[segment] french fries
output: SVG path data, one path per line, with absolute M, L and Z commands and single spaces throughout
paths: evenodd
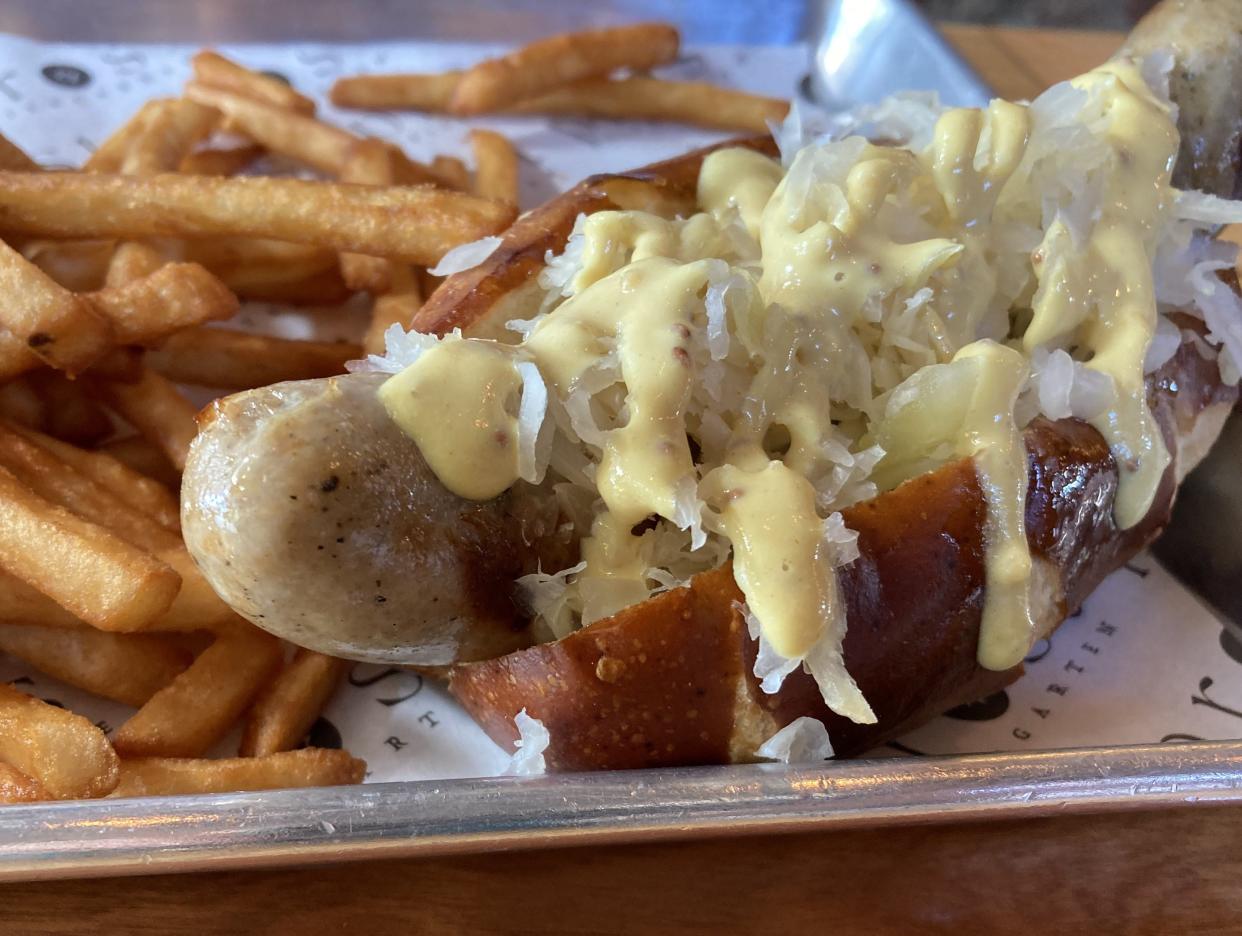
M 519 160 L 517 152 L 510 141 L 502 135 L 493 131 L 477 129 L 471 131 L 470 138 L 475 158 L 476 168 L 474 192 L 481 197 L 517 206 L 519 202 L 518 173 Z
M 366 770 L 366 763 L 340 750 L 308 748 L 265 756 L 210 760 L 154 757 L 128 758 L 121 762 L 119 782 L 113 794 L 117 797 L 238 792 L 295 787 L 335 786 L 361 783 Z
M 371 185 L 391 185 L 395 181 L 391 148 L 381 140 L 371 138 L 359 141 L 352 149 L 340 173 L 341 181 Z M 340 266 L 343 280 L 351 290 L 367 291 L 375 295 L 387 292 L 392 284 L 394 262 L 386 258 L 354 253 L 343 253 L 340 257 Z
M 351 149 L 359 140 L 354 135 L 304 114 L 248 96 L 192 80 L 185 88 L 185 94 L 192 101 L 216 108 L 226 116 L 229 129 L 239 133 L 271 152 L 281 154 L 329 175 L 336 175 L 345 163 Z
M 86 393 L 82 382 L 68 379 L 58 372 L 46 369 L 29 372 L 26 382 L 44 402 L 44 416 L 40 428 L 49 435 L 79 445 L 90 445 L 108 436 L 112 430 L 112 420 L 99 404 Z
M 190 664 L 192 654 L 156 635 L 107 633 L 87 626 L 73 628 L 0 621 L 0 651 L 22 660 L 54 678 L 104 698 L 137 707 L 141 706 Z
M 86 718 L 27 695 L 0 682 L 0 761 L 36 782 L 48 798 L 59 799 L 100 797 L 107 794 L 117 785 L 120 761 L 103 732 Z
M 279 666 L 282 648 L 276 638 L 249 627 L 234 634 L 220 636 L 183 672 L 157 693 L 115 732 L 112 745 L 122 757 L 198 757 L 203 755 L 228 732 L 259 693 L 263 685 Z
M 247 144 L 240 146 L 198 149 L 184 157 L 178 169 L 181 173 L 194 175 L 231 176 L 248 167 L 264 154 L 264 148 L 255 144 Z
M 368 354 L 383 354 L 385 347 L 384 334 L 391 325 L 399 324 L 408 329 L 423 301 L 419 278 L 409 267 L 400 267 L 394 270 L 389 292 L 374 299 L 371 317 L 363 343 L 362 351 Z
M 0 804 L 7 804 L 25 802 L 33 802 L 48 798 L 46 792 L 40 784 L 32 778 L 6 763 L 0 762 Z
M 0 570 L 0 620 L 23 621 L 36 621 L 43 626 L 74 629 L 82 626 L 83 622 L 29 584 L 6 571 Z
M 112 338 L 108 322 L 97 314 L 85 299 L 63 288 L 11 247 L 0 241 L 0 294 L 5 298 L 0 304 L 0 323 L 22 342 L 34 354 L 52 366 L 74 372 L 82 370 L 99 357 L 111 346 Z
M 2 135 L 0 135 L 0 170 L 7 171 L 39 171 L 39 164 L 17 146 Z
M 300 648 L 293 658 L 260 695 L 249 713 L 239 750 L 243 757 L 263 756 L 293 749 L 301 742 L 330 698 L 348 667 L 346 661 Z
M 490 112 L 579 80 L 605 76 L 620 68 L 642 71 L 673 60 L 680 49 L 677 30 L 665 23 L 649 23 L 557 35 L 534 42 L 507 55 L 479 63 L 462 74 L 450 102 L 450 112 L 462 115 L 476 115 Z
M 89 522 L 33 493 L 8 470 L 0 467 L 0 567 L 33 586 L 80 619 L 104 630 L 123 631 L 140 629 L 168 610 L 180 586 L 180 577 L 171 567 L 98 525 Z
M 137 471 L 105 452 L 85 450 L 19 425 L 10 424 L 6 427 L 35 443 L 130 506 L 142 511 L 170 530 L 179 530 L 179 505 L 166 486 Z
M 196 432 L 195 419 L 197 410 L 167 379 L 149 369 L 144 369 L 138 382 L 132 383 L 102 380 L 93 381 L 92 386 L 109 405 L 144 437 L 157 446 L 179 471 L 183 469 L 190 444 Z
M 147 363 L 151 369 L 173 382 L 233 390 L 249 389 L 288 380 L 299 380 L 343 374 L 345 362 L 361 357 L 362 347 L 352 343 L 291 340 L 221 328 L 187 329 L 170 337 L 160 349 L 147 353 Z
M 462 71 L 449 71 L 443 73 L 415 74 L 362 75 L 337 79 L 329 92 L 330 101 L 337 107 L 370 110 L 397 110 L 404 109 L 432 112 L 447 112 L 462 75 Z
M 169 491 L 178 491 L 180 484 L 180 473 L 160 450 L 141 435 L 133 434 L 112 439 L 100 446 L 99 453 L 106 455 L 136 473 L 151 479 Z
M 249 69 L 211 50 L 203 50 L 192 57 L 191 64 L 195 81 L 205 85 L 214 87 L 306 115 L 313 115 L 316 108 L 312 100 L 302 95 L 286 83 L 270 76 Z
M 83 165 L 83 171 L 91 172 L 112 173 L 120 172 L 126 156 L 130 150 L 135 139 L 145 131 L 147 118 L 164 103 L 158 99 L 147 102 L 124 124 L 95 149 Z
M 153 106 L 146 108 L 142 121 L 128 141 L 124 155 L 120 161 L 119 172 L 130 175 L 151 174 L 175 170 L 199 142 L 209 136 L 220 122 L 220 112 L 213 107 L 198 103 L 192 100 L 174 99 L 153 102 Z
M 239 306 L 237 298 L 226 285 L 200 265 L 192 263 L 169 263 L 139 277 L 127 277 L 123 285 L 112 286 L 88 295 L 89 302 L 111 325 L 115 339 L 118 343 L 145 345 L 155 343 L 178 331 L 212 321 L 230 318 L 237 313 Z M 122 247 L 140 248 L 144 245 L 129 243 Z
M 642 76 L 615 80 L 588 80 L 515 104 L 513 111 L 520 113 L 676 122 L 727 130 L 742 131 L 760 134 L 767 133 L 769 122 L 779 122 L 788 115 L 789 101 L 756 95 L 707 83 L 672 81 Z
M 502 230 L 516 216 L 513 207 L 436 187 L 365 187 L 287 178 L 255 177 L 222 178 L 165 174 L 141 178 L 87 173 L 0 173 L 0 214 L 7 229 L 30 234 L 84 238 L 107 237 L 134 238 L 162 235 L 196 238 L 216 236 L 250 236 L 317 245 L 336 250 L 388 256 L 423 265 L 435 265 L 449 249 Z M 0 318 L 20 336 L 22 332 Z

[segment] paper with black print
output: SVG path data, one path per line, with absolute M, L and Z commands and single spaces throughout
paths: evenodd
M 1242 646 L 1226 637 L 1208 612 L 1147 557 L 1114 574 L 1049 643 L 1036 647 L 1024 678 L 998 695 L 939 719 L 903 739 L 896 748 L 918 753 L 1025 750 L 1199 738 L 1214 739 L 1242 737 Z M 45 44 L 0 36 L 0 131 L 47 165 L 75 165 L 150 97 L 176 94 L 189 73 L 190 46 L 104 46 Z M 368 781 L 489 776 L 503 771 L 508 759 L 436 683 L 400 669 L 358 664 L 312 731 L 310 744 L 346 747 L 369 762 Z M 417 159 L 445 153 L 469 158 L 465 122 L 417 114 L 370 114 L 335 110 L 326 101 L 326 91 L 338 75 L 388 71 L 430 71 L 467 65 L 494 49 L 480 45 L 396 43 L 364 46 L 293 45 L 223 48 L 249 66 L 278 73 L 321 102 L 321 115 L 353 131 L 393 139 Z M 715 133 L 673 126 L 533 118 L 488 118 L 470 123 L 492 127 L 513 138 L 522 155 L 523 207 L 531 207 L 593 172 L 633 168 L 721 138 Z M 804 71 L 805 50 L 773 47 L 693 49 L 668 73 L 683 78 L 705 78 L 773 95 L 789 95 Z M 57 683 L 11 659 L 0 658 L 0 678 L 90 716 L 112 731 L 133 711 Z M 365 321 L 363 314 L 312 317 L 255 306 L 243 312 L 246 326 L 294 337 L 344 337 Z M 220 745 L 218 755 L 236 752 L 236 735 Z

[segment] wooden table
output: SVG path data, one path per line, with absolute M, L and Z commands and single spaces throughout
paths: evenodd
M 306 869 L 0 886 L 0 934 L 186 933 L 198 934 L 386 934 L 504 932 L 527 933 L 813 933 L 867 934 L 1036 932 L 1158 934 L 1242 932 L 1242 807 L 1201 808 L 956 825 L 932 825 L 775 837 L 425 859 Z M 1115 34 L 998 30 L 960 25 L 946 30 L 965 56 L 1003 96 L 1020 99 L 1102 61 L 1120 41 Z

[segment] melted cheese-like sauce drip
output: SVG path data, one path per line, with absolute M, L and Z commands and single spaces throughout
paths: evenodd
M 1011 339 L 1007 305 L 997 308 L 998 275 L 991 260 L 991 217 L 1005 186 L 1022 164 L 1032 126 L 1027 107 L 998 101 L 985 110 L 947 110 L 923 154 L 851 139 L 834 145 L 839 159 L 828 197 L 795 187 L 776 162 L 747 149 L 722 149 L 705 158 L 698 182 L 700 214 L 674 221 L 635 211 L 600 212 L 584 220 L 581 262 L 560 305 L 541 319 L 513 353 L 470 340 L 445 341 L 383 387 L 384 402 L 449 489 L 470 498 L 494 497 L 517 477 L 513 396 L 520 390 L 514 360 L 532 360 L 555 395 L 565 402 L 587 381 L 615 373 L 615 385 L 600 392 L 613 402 L 612 423 L 601 427 L 595 482 L 603 504 L 582 547 L 583 620 L 588 622 L 644 598 L 650 557 L 638 527 L 654 515 L 691 529 L 698 497 L 716 510 L 709 521 L 733 546 L 735 575 L 770 647 L 787 659 L 803 658 L 828 634 L 839 642 L 845 631 L 831 550 L 812 479 L 833 468 L 834 418 L 859 423 L 874 394 L 871 384 L 849 386 L 835 362 L 860 351 L 855 332 L 879 326 L 879 304 L 935 282 L 941 298 L 925 312 L 929 347 L 910 350 L 905 370 L 880 375 L 893 387 L 888 414 L 871 429 L 889 452 L 874 475 L 894 483 L 953 457 L 973 457 L 986 503 L 985 601 L 978 655 L 982 666 L 1003 670 L 1019 663 L 1035 637 L 1030 604 L 1031 558 L 1023 525 L 1028 465 L 1013 406 L 1029 375 L 1026 351 L 1074 336 L 1093 368 L 1111 377 L 1118 392 L 1113 406 L 1096 422 L 1122 467 L 1116 520 L 1129 526 L 1145 514 L 1169 458 L 1144 397 L 1143 360 L 1157 320 L 1151 272 L 1153 234 L 1171 194 L 1167 182 L 1178 140 L 1165 106 L 1155 100 L 1129 65 L 1107 65 L 1081 80 L 1102 93 L 1116 164 L 1108 175 L 1101 213 L 1083 249 L 1058 220 L 1049 225 L 1033 263 L 1040 286 L 1025 335 Z M 731 313 L 730 334 L 755 364 L 746 405 L 729 426 L 723 457 L 696 470 L 687 435 L 687 409 L 696 377 L 690 354 L 692 329 L 701 326 L 705 292 L 724 256 L 738 256 L 738 222 L 762 255 L 747 259 L 757 300 Z M 897 203 L 915 204 L 920 234 L 896 236 L 889 220 Z M 835 706 L 859 722 L 875 719 L 855 688 L 857 702 Z
M 447 340 L 425 351 L 417 362 L 384 382 L 378 392 L 381 401 L 396 424 L 417 443 L 430 468 L 449 490 L 465 499 L 484 500 L 494 498 L 512 486 L 519 478 L 517 406 L 522 382 L 509 349 L 488 340 Z

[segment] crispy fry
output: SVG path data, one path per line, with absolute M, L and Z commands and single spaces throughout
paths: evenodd
M 462 75 L 462 71 L 450 71 L 442 73 L 361 75 L 336 79 L 329 93 L 329 98 L 337 107 L 370 110 L 399 110 L 404 109 L 431 112 L 447 112 L 451 100 Z
M 142 366 L 142 349 L 132 346 L 122 346 L 113 348 L 92 365 L 87 373 L 106 379 L 132 383 L 140 379 Z
M 17 146 L 0 133 L 0 170 L 7 171 L 39 171 L 40 165 Z
M 175 549 L 181 545 L 180 537 L 148 514 L 128 504 L 106 488 L 59 459 L 48 450 L 14 430 L 0 426 L 0 464 L 24 483 L 37 495 L 72 512 L 80 518 L 108 529 L 127 542 L 149 551 Z
M 240 299 L 300 306 L 332 306 L 344 302 L 351 294 L 342 277 L 337 263 L 333 263 L 330 267 L 298 277 L 296 268 L 257 264 L 242 267 L 223 275 L 223 280 Z
M 112 338 L 108 322 L 97 315 L 86 300 L 64 289 L 14 249 L 0 241 L 0 294 L 5 298 L 0 304 L 0 323 L 25 344 L 37 356 L 52 366 L 73 372 L 80 371 L 103 354 L 111 345 Z
M 87 521 L 31 492 L 9 471 L 0 467 L 0 566 L 38 589 L 80 619 L 105 630 L 136 630 L 160 617 L 170 606 L 180 586 L 180 577 L 171 567 L 103 528 Z
M 202 50 L 192 57 L 191 61 L 194 77 L 197 82 L 249 97 L 266 103 L 307 115 L 313 115 L 316 109 L 313 101 L 299 93 L 287 83 L 271 76 L 247 68 L 211 50 Z
M 372 185 L 390 185 L 394 183 L 394 173 L 391 146 L 377 139 L 371 138 L 359 141 L 352 150 L 339 176 L 342 182 Z M 375 295 L 387 292 L 391 286 L 394 262 L 386 258 L 349 252 L 340 254 L 340 268 L 344 282 L 351 290 L 368 291 Z
M 248 144 L 239 146 L 199 149 L 187 155 L 180 164 L 179 171 L 186 174 L 217 176 L 231 176 L 243 170 L 264 154 L 265 150 L 256 144 Z
M 201 630 L 225 635 L 254 630 L 248 623 L 239 617 L 214 591 L 190 556 L 183 544 L 175 548 L 162 550 L 157 556 L 180 575 L 182 583 L 176 597 L 165 614 L 146 623 L 144 630 L 169 633 L 184 633 Z
M 192 659 L 190 653 L 156 635 L 107 633 L 84 625 L 73 629 L 0 621 L 0 651 L 22 660 L 49 676 L 102 697 L 137 707 L 141 706 L 189 665 Z
M 0 684 L 0 759 L 38 782 L 49 798 L 59 799 L 97 797 L 108 793 L 117 785 L 120 762 L 103 732 L 85 718 L 22 693 L 5 684 Z
M 136 473 L 153 480 L 166 489 L 174 492 L 178 490 L 180 483 L 180 473 L 168 459 L 166 455 L 141 435 L 136 434 L 107 441 L 99 448 L 98 452 L 115 460 Z
M 255 698 L 265 682 L 279 666 L 281 651 L 280 642 L 260 630 L 252 628 L 218 638 L 187 669 L 157 693 L 115 732 L 114 741 L 115 750 L 123 756 L 199 757 L 224 736 Z
M 676 122 L 713 128 L 761 133 L 768 133 L 768 121 L 779 122 L 788 114 L 789 101 L 765 97 L 701 82 L 680 82 L 640 76 L 616 80 L 588 80 L 518 104 L 513 108 L 513 112 Z
M 366 771 L 366 763 L 341 750 L 308 748 L 256 758 L 244 757 L 214 760 L 167 758 L 127 758 L 121 762 L 120 781 L 112 795 L 118 797 L 239 792 L 272 789 L 348 785 L 361 783 Z
M 74 629 L 84 626 L 82 621 L 33 587 L 10 573 L 0 570 L 0 620 L 35 621 L 45 626 Z
M 85 172 L 116 173 L 120 171 L 126 155 L 130 150 L 133 140 L 145 130 L 147 117 L 163 103 L 157 99 L 146 102 L 136 113 L 101 144 L 94 151 L 82 166 Z
M 24 427 L 11 424 L 7 427 L 45 449 L 61 461 L 68 464 L 130 506 L 147 514 L 169 530 L 179 530 L 179 509 L 177 501 L 163 484 L 136 471 L 106 452 L 85 450 Z
M 139 126 L 130 139 L 119 168 L 120 172 L 130 175 L 143 175 L 176 170 L 197 144 L 211 134 L 221 119 L 220 112 L 212 107 L 188 99 L 155 100 L 145 111 Z
M 352 343 L 291 340 L 220 328 L 186 329 L 172 336 L 157 350 L 147 353 L 149 367 L 172 381 L 231 390 L 247 389 L 284 381 L 330 376 L 343 373 L 345 362 L 361 357 L 361 347 Z
M 114 247 L 114 242 L 110 240 L 57 241 L 39 239 L 27 242 L 22 249 L 23 255 L 64 288 L 77 292 L 88 292 L 102 287 Z
M 336 689 L 349 664 L 345 661 L 308 650 L 299 649 L 294 657 L 264 690 L 249 713 L 239 751 L 242 756 L 250 757 L 267 755 L 293 749 L 302 741 Z
M 329 175 L 336 175 L 344 165 L 351 149 L 360 139 L 351 133 L 300 113 L 217 87 L 193 81 L 186 84 L 185 93 L 189 99 L 218 109 L 226 115 L 228 128 L 243 135 L 270 152 L 288 157 Z
M 24 802 L 33 802 L 48 798 L 47 794 L 41 785 L 32 778 L 6 763 L 0 762 L 0 804 L 8 804 Z
M 6 329 L 0 326 L 0 383 L 31 371 L 44 368 L 44 363 L 30 351 L 26 344 Z M 132 349 L 114 347 L 97 359 L 87 370 L 91 374 L 117 380 L 132 381 L 136 379 L 141 362 L 137 352 Z
M 153 273 L 166 262 L 159 252 L 146 243 L 137 241 L 126 241 L 118 244 L 109 265 L 105 278 L 105 286 L 113 288 L 119 288 Z
M 415 314 L 422 305 L 422 296 L 417 274 L 408 267 L 402 266 L 395 269 L 390 292 L 375 298 L 372 306 L 371 319 L 364 339 L 362 351 L 368 354 L 383 354 L 385 349 L 385 332 L 392 325 L 397 323 L 408 330 Z
M 470 137 L 475 159 L 476 169 L 474 191 L 479 196 L 517 206 L 519 201 L 518 174 L 519 161 L 517 152 L 510 141 L 501 134 L 490 130 L 476 129 L 471 131 Z
M 145 369 L 140 381 L 130 384 L 115 381 L 95 380 L 90 384 L 108 404 L 143 436 L 160 448 L 178 470 L 183 469 L 189 446 L 196 432 L 195 419 L 197 410 L 177 389 L 172 383 L 150 369 Z
M 432 161 L 431 166 L 432 170 L 443 179 L 446 186 L 457 191 L 469 191 L 471 187 L 471 181 L 470 174 L 463 161 L 455 157 L 444 155 L 437 155 Z
M 0 417 L 14 424 L 35 428 L 41 427 L 44 421 L 46 405 L 27 380 L 18 378 L 0 385 Z
M 462 74 L 450 102 L 451 113 L 473 115 L 490 112 L 582 79 L 601 78 L 620 68 L 641 71 L 674 60 L 679 50 L 679 36 L 675 27 L 662 23 L 647 23 L 557 35 L 537 41 L 504 56 L 479 63 Z
M 96 400 L 92 398 L 81 380 L 71 380 L 57 371 L 41 368 L 28 373 L 26 380 L 44 402 L 44 418 L 41 428 L 48 435 L 77 445 L 91 445 L 110 435 L 114 429 L 112 421 Z
M 69 237 L 141 237 L 160 234 L 193 238 L 238 235 L 316 244 L 336 250 L 396 257 L 420 264 L 434 264 L 451 248 L 501 230 L 515 217 L 513 207 L 433 187 L 366 187 L 284 178 L 237 177 L 221 178 L 168 174 L 140 178 L 76 173 L 0 173 L 0 205 L 6 228 L 27 233 Z
M 144 345 L 158 342 L 179 330 L 211 321 L 231 318 L 238 310 L 238 300 L 225 284 L 200 265 L 191 263 L 163 264 L 143 277 L 126 281 L 125 285 L 113 286 L 89 295 L 90 302 L 111 324 L 118 343 Z

